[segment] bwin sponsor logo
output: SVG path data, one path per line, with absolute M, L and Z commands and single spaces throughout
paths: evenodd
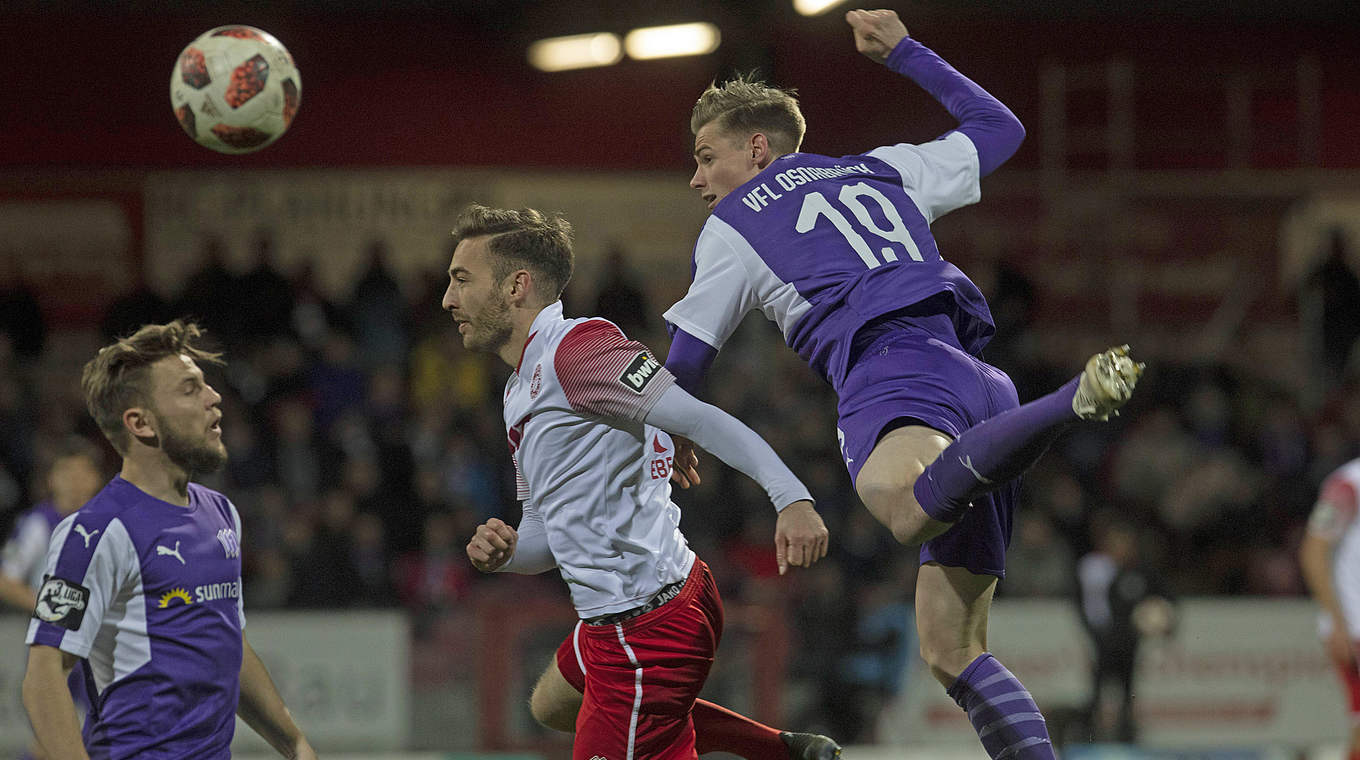
M 640 352 L 628 366 L 620 377 L 620 381 L 629 389 L 639 394 L 643 393 L 647 385 L 657 373 L 662 365 L 645 352 Z

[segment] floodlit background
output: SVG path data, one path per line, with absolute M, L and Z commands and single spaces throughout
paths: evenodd
M 440 307 L 452 220 L 468 201 L 563 211 L 577 227 L 578 272 L 565 298 L 568 315 L 604 314 L 664 355 L 669 340 L 658 315 L 687 288 L 690 250 L 706 212 L 690 189 L 689 106 L 710 80 L 752 70 L 799 91 L 809 126 L 805 149 L 834 156 L 937 137 L 954 122 L 925 92 L 855 53 L 841 5 L 798 0 L 596 1 L 119 2 L 6 0 L 0 16 L 0 529 L 39 498 L 52 447 L 70 432 L 100 439 L 78 396 L 78 369 L 106 339 L 147 321 L 194 314 L 229 353 L 230 366 L 216 377 L 232 464 L 212 481 L 242 508 L 251 638 L 323 755 L 569 757 L 570 740 L 535 727 L 526 707 L 528 688 L 574 620 L 560 578 L 479 577 L 461 552 L 472 527 L 491 516 L 519 520 L 497 397 L 507 371 L 494 358 L 466 353 Z M 983 200 L 936 223 L 939 247 L 987 292 L 999 327 L 986 358 L 1011 373 L 1026 400 L 1072 376 L 1092 351 L 1128 341 L 1150 368 L 1127 411 L 1111 424 L 1074 430 L 1032 471 L 991 625 L 991 647 L 1034 692 L 1065 757 L 1336 757 L 1348 726 L 1340 685 L 1319 643 L 1295 554 L 1321 478 L 1360 451 L 1360 406 L 1354 348 L 1360 323 L 1360 13 L 1347 2 L 1239 3 L 925 0 L 891 4 L 915 36 L 1007 104 L 1029 130 L 1021 152 L 983 183 Z M 758 488 L 708 458 L 702 487 L 675 495 L 689 540 L 719 576 L 730 622 L 706 696 L 779 726 L 829 733 L 850 746 L 846 758 L 984 757 L 970 727 L 916 658 L 910 591 L 916 564 L 858 504 L 838 455 L 832 395 L 756 317 L 718 358 L 708 398 L 755 426 L 809 483 L 832 530 L 833 555 L 810 571 L 777 577 L 770 545 L 774 517 Z M 218 156 L 187 139 L 170 110 L 167 79 L 182 47 L 204 30 L 232 22 L 261 27 L 285 42 L 302 72 L 302 107 L 288 135 L 256 155 Z M 1086 709 L 1093 691 L 1075 569 L 1108 523 L 1132 522 L 1140 561 L 1177 597 L 1181 621 L 1172 637 L 1144 642 L 1136 691 L 1137 745 L 1114 746 L 1111 711 Z M 0 627 L 0 750 L 19 751 L 27 729 L 19 699 L 25 615 L 11 610 Z M 264 747 L 241 735 L 242 757 Z

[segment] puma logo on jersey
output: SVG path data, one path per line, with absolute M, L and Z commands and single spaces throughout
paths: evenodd
M 180 553 L 180 541 L 176 540 L 174 549 L 169 549 L 163 546 L 157 545 L 156 548 L 156 552 L 158 556 L 173 556 L 183 564 L 187 564 Z
M 979 471 L 974 466 L 971 461 L 971 456 L 966 457 L 960 457 L 958 458 L 961 464 L 972 473 L 979 482 L 983 484 L 992 484 L 993 481 L 981 475 Z
M 638 394 L 642 394 L 649 383 L 658 373 L 662 365 L 644 351 L 638 353 L 623 372 L 619 379 L 624 386 Z
M 77 523 L 72 530 L 81 535 L 84 541 L 84 546 L 87 550 L 89 547 L 91 538 L 100 532 L 100 528 L 90 532 L 81 525 Z

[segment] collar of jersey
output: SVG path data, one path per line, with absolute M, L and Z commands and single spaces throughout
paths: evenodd
M 529 335 L 521 351 L 521 355 L 515 369 L 517 375 L 522 365 L 529 346 L 539 331 L 552 321 L 562 321 L 563 303 L 559 300 L 543 308 L 535 318 L 530 328 Z

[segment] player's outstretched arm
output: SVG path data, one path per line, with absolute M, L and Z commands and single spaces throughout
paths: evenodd
M 240 696 L 236 714 L 283 756 L 292 760 L 314 760 L 318 757 L 304 735 L 294 722 L 265 666 L 242 634 L 243 656 L 240 674 Z
M 675 377 L 676 383 L 692 395 L 700 397 L 704 379 L 718 351 L 700 339 L 691 335 L 683 329 L 675 329 L 665 366 Z M 670 479 L 683 489 L 702 483 L 697 470 L 698 460 L 696 448 L 689 440 L 681 436 L 674 436 L 675 452 Z
M 782 575 L 789 565 L 808 566 L 826 555 L 827 531 L 819 515 L 814 511 L 810 493 L 760 436 L 735 418 L 718 408 L 698 400 L 677 385 L 672 385 L 659 397 L 646 414 L 645 421 L 670 433 L 682 435 L 761 485 L 780 514 L 776 535 L 776 551 Z
M 79 719 L 67 683 L 67 677 L 78 660 L 75 656 L 50 646 L 33 645 L 29 647 L 28 665 L 22 686 L 22 698 L 37 740 L 48 757 L 88 759 L 82 740 Z
M 979 176 L 986 176 L 1015 153 L 1025 137 L 1024 126 L 1006 106 L 951 66 L 932 51 L 909 37 L 906 29 L 893 10 L 864 11 L 854 10 L 846 13 L 846 20 L 853 30 L 856 48 L 868 57 L 911 79 L 928 92 L 960 122 L 957 130 L 968 137 L 978 152 Z

